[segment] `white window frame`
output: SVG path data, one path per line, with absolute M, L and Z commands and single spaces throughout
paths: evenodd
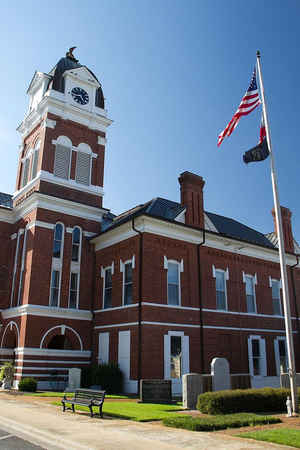
M 107 309 L 112 308 L 112 306 L 107 308 L 105 308 L 104 299 L 105 301 L 105 287 L 106 289 L 105 282 L 105 275 L 106 271 L 110 269 L 111 270 L 111 274 L 113 277 L 114 273 L 114 262 L 111 262 L 113 263 L 109 266 L 103 267 L 101 265 L 101 278 L 103 278 L 102 298 L 102 309 Z M 124 276 L 123 277 L 124 279 Z
M 250 314 L 257 314 L 257 310 L 256 295 L 256 291 L 255 287 L 257 284 L 257 274 L 255 273 L 254 275 L 250 274 L 245 274 L 247 273 L 242 272 L 243 276 L 243 282 L 245 285 L 245 293 L 246 303 L 247 313 Z M 254 305 L 254 312 L 248 311 L 247 299 L 246 284 L 246 278 L 248 277 L 252 279 L 253 287 Z
M 120 272 L 123 273 L 122 286 L 122 305 L 125 306 L 129 306 L 130 304 L 126 304 L 124 303 L 125 299 L 125 272 L 126 274 L 125 268 L 126 264 L 131 264 L 132 266 L 132 272 L 135 268 L 135 255 L 133 255 L 131 259 L 129 259 L 124 262 L 120 259 Z M 132 302 L 131 304 L 133 304 L 133 279 L 132 282 Z
M 269 277 L 269 285 L 271 289 L 272 303 L 272 307 L 273 315 L 280 317 L 284 316 L 283 315 L 283 310 L 282 299 L 281 290 L 282 288 L 281 279 L 277 279 Z M 272 291 L 273 283 L 274 281 L 278 283 L 279 285 L 279 298 L 280 312 L 279 316 L 277 315 L 279 314 L 274 314 L 273 302 L 274 298 L 273 299 Z
M 34 177 L 33 176 L 33 170 L 35 159 L 37 157 L 36 166 L 38 166 L 39 155 L 40 147 L 40 141 L 39 139 L 37 143 L 36 143 L 34 148 L 32 152 L 31 170 L 30 171 L 30 181 L 36 178 L 38 171 L 36 167 L 36 173 Z
M 49 302 L 49 306 L 53 308 L 57 308 L 60 307 L 60 301 L 61 283 L 61 270 L 55 267 L 52 267 L 51 271 L 50 282 L 50 289 Z M 52 285 L 52 275 L 54 271 L 57 271 L 59 274 L 59 280 L 58 297 L 58 304 L 55 306 L 51 304 Z
M 77 309 L 79 308 L 79 297 L 80 279 L 80 272 L 71 270 L 70 272 L 69 285 L 69 290 L 68 307 L 70 309 Z M 77 276 L 77 281 L 76 298 L 76 307 L 74 308 L 73 307 L 71 308 L 70 303 L 71 285 L 71 280 L 72 274 L 78 275 Z
M 182 353 L 181 368 L 181 374 L 189 373 L 190 369 L 190 359 L 189 340 L 189 336 L 185 335 L 183 331 L 168 331 L 168 334 L 164 335 L 164 379 L 167 379 L 177 381 L 177 379 L 180 383 L 180 379 L 176 378 L 171 378 L 171 336 L 180 336 L 181 338 Z
M 72 230 L 72 240 L 71 257 L 71 264 L 73 265 L 78 264 L 76 265 L 80 265 L 81 261 L 82 243 L 82 229 L 80 226 L 76 225 L 75 225 Z M 74 231 L 76 228 L 79 229 L 80 233 L 79 249 L 78 256 L 78 261 L 74 261 L 72 260 L 73 244 L 73 235 Z
M 64 136 L 60 136 L 56 139 L 58 140 L 52 140 L 52 144 L 56 145 L 55 146 L 54 160 L 53 173 L 54 176 L 60 179 L 66 179 L 61 177 L 60 177 L 55 174 L 55 169 L 56 151 L 57 145 L 60 145 L 69 148 L 70 150 L 69 164 L 68 177 L 66 180 L 70 180 L 71 170 L 72 163 L 72 159 L 73 147 L 72 142 L 68 137 Z
M 21 184 L 21 188 L 26 186 L 30 180 L 30 168 L 31 170 L 30 164 L 30 160 L 31 152 L 30 150 L 24 159 L 22 159 L 22 173 Z M 25 172 L 25 166 L 28 162 L 27 177 L 26 184 L 24 178 Z
M 53 254 L 53 244 L 51 250 L 52 252 L 52 263 L 51 270 L 50 285 L 49 302 L 49 306 L 51 306 L 51 291 L 52 272 L 54 271 L 58 271 L 59 273 L 59 288 L 58 299 L 58 303 L 57 307 L 61 306 L 60 305 L 61 284 L 62 278 L 62 267 L 63 263 L 64 245 L 65 231 L 65 227 L 63 223 L 61 222 L 56 222 L 53 228 L 53 242 L 54 244 L 55 231 L 56 225 L 60 224 L 61 226 L 62 224 L 62 237 L 61 246 L 60 257 L 54 257 Z
M 263 377 L 267 376 L 267 370 L 266 349 L 266 344 L 265 339 L 260 336 L 256 335 L 250 335 L 248 338 L 248 353 L 249 371 L 251 376 L 256 378 L 257 377 Z M 258 340 L 259 342 L 260 360 L 260 374 L 258 375 L 254 375 L 253 355 L 252 348 L 252 341 L 254 340 Z
M 181 261 L 170 259 L 168 259 L 165 255 L 164 257 L 164 269 L 167 270 L 167 304 L 171 306 L 181 306 L 181 278 L 180 274 L 184 271 L 184 266 L 183 259 L 179 260 Z M 169 304 L 168 291 L 168 284 L 169 286 L 168 279 L 168 265 L 169 263 L 178 265 L 177 266 L 178 272 L 178 304 L 174 305 L 170 303 Z
M 277 336 L 274 340 L 274 353 L 275 357 L 276 369 L 277 376 L 280 376 L 280 362 L 279 345 L 279 341 L 283 341 L 285 342 L 286 358 L 286 366 L 288 371 L 289 364 L 288 357 L 287 346 L 286 337 L 284 336 Z
M 21 305 L 22 296 L 23 292 L 23 287 L 24 275 L 25 263 L 27 252 L 27 237 L 28 225 L 27 225 L 24 232 L 23 243 L 22 253 L 21 260 L 20 275 L 19 282 L 19 286 L 17 304 L 18 306 Z
M 217 288 L 216 291 L 216 310 L 219 311 L 227 311 L 228 309 L 227 289 L 227 282 L 229 279 L 229 270 L 227 266 L 226 270 L 220 269 L 215 268 L 214 264 L 212 267 L 213 277 L 214 278 L 216 279 L 217 275 L 217 273 L 222 273 L 224 278 L 225 294 L 225 309 L 221 309 L 217 307 Z

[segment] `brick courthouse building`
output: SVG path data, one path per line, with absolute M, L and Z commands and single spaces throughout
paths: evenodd
M 137 380 L 144 378 L 172 379 L 173 393 L 180 392 L 180 374 L 188 372 L 209 373 L 212 358 L 218 356 L 228 358 L 232 373 L 251 373 L 253 386 L 278 385 L 280 366 L 286 367 L 286 353 L 283 312 L 281 300 L 279 256 L 276 246 L 276 232 L 265 235 L 236 221 L 204 210 L 203 194 L 204 180 L 199 176 L 185 171 L 179 178 L 181 197 L 180 203 L 160 198 L 153 199 L 116 217 L 102 206 L 106 129 L 112 123 L 106 113 L 101 85 L 94 74 L 86 67 L 79 64 L 70 52 L 48 74 L 36 71 L 28 89 L 30 100 L 29 110 L 18 129 L 22 138 L 20 149 L 15 191 L 14 195 L 0 194 L 0 306 L 1 310 L 0 361 L 13 360 L 16 368 L 15 384 L 25 375 L 38 378 L 40 388 L 51 388 L 54 379 L 63 385 L 70 367 L 86 367 L 92 362 L 117 361 L 124 373 L 126 392 L 137 392 Z M 298 247 L 293 238 L 290 210 L 282 208 L 296 358 L 299 371 L 299 337 L 300 271 L 296 268 Z

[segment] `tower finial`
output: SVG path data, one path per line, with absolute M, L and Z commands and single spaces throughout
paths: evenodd
M 66 53 L 66 57 L 70 59 L 76 63 L 79 61 L 74 57 L 73 52 L 77 47 L 75 46 L 70 48 L 69 47 L 69 51 Z

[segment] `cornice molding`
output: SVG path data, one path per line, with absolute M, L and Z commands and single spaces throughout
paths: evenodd
M 101 208 L 98 208 L 67 200 L 42 194 L 35 191 L 31 196 L 26 199 L 23 203 L 14 208 L 14 222 L 22 218 L 33 210 L 39 208 L 49 210 L 60 213 L 91 220 L 99 223 L 102 221 L 103 215 L 108 211 Z
M 63 308 L 59 308 L 51 307 L 29 304 L 20 306 L 3 310 L 2 311 L 2 315 L 3 319 L 9 319 L 15 317 L 29 315 L 45 317 L 51 317 L 68 319 L 77 320 L 92 321 L 92 315 L 91 311 L 87 310 L 82 310 Z

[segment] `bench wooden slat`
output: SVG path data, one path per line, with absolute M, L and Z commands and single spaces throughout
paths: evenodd
M 74 404 L 75 405 L 89 406 L 91 418 L 93 416 L 93 411 L 92 407 L 95 406 L 99 407 L 99 413 L 102 419 L 103 416 L 102 409 L 105 397 L 105 391 L 101 391 L 86 389 L 75 389 L 74 398 L 68 399 L 65 394 L 62 400 L 63 411 L 71 408 L 66 408 L 66 403 L 71 404 L 73 412 L 75 412 Z

